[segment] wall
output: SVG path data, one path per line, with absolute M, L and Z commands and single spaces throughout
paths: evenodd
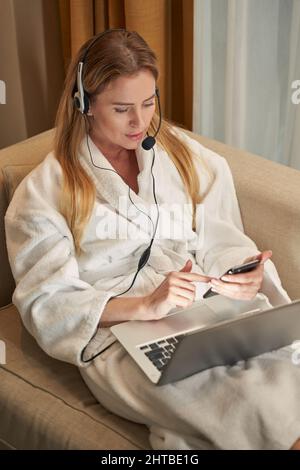
M 61 41 L 58 0 L 1 0 L 0 9 L 0 80 L 4 80 L 6 87 L 6 104 L 0 104 L 0 149 L 8 146 L 53 127 L 56 110 L 63 85 L 64 75 Z

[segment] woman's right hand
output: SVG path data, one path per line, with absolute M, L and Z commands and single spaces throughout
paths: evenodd
M 196 288 L 192 281 L 201 282 L 211 282 L 212 277 L 207 276 L 196 273 L 191 273 L 192 264 L 191 260 L 188 260 L 183 268 L 178 272 L 173 271 L 168 274 L 163 282 L 149 295 L 144 297 L 143 318 L 138 318 L 141 320 L 157 320 L 165 317 L 170 310 L 176 307 L 181 307 L 185 308 L 191 305 L 195 299 Z

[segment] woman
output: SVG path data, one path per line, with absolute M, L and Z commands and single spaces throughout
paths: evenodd
M 261 262 L 255 270 L 219 281 L 213 289 L 229 298 L 249 300 L 260 294 L 276 306 L 290 301 L 268 252 L 259 253 L 255 244 L 244 233 L 231 173 L 224 158 L 205 148 L 167 120 L 163 120 L 153 151 L 144 150 L 141 144 L 148 130 L 152 136 L 160 120 L 154 109 L 158 72 L 155 55 L 138 33 L 112 29 L 84 44 L 70 66 L 57 116 L 54 151 L 24 179 L 16 191 L 5 217 L 8 253 L 16 285 L 12 300 L 20 313 L 25 326 L 47 353 L 55 358 L 78 365 L 83 378 L 96 398 L 106 407 L 121 416 L 149 426 L 151 447 L 159 449 L 244 448 L 289 448 L 300 435 L 300 414 L 295 391 L 300 384 L 300 373 L 291 363 L 288 347 L 230 367 L 216 367 L 163 387 L 154 386 L 135 365 L 119 343 L 114 342 L 108 326 L 112 323 L 130 320 L 150 320 L 162 318 L 173 308 L 189 306 L 195 299 L 201 299 L 210 281 L 216 280 L 231 266 L 259 257 Z

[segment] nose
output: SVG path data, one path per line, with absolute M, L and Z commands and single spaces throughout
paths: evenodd
M 145 119 L 144 119 L 142 111 L 137 109 L 133 109 L 130 118 L 130 126 L 139 130 L 144 130 L 145 128 Z

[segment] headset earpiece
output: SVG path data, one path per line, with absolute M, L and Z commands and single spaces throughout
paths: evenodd
M 84 89 L 82 79 L 82 75 L 84 62 L 80 61 L 78 65 L 77 72 L 77 90 L 73 96 L 74 102 L 75 107 L 83 114 L 87 113 L 89 109 L 89 99 L 88 95 Z
M 80 110 L 81 105 L 80 102 L 80 98 L 78 90 L 74 95 L 74 104 L 77 109 Z
M 83 97 L 79 94 L 81 93 L 77 91 L 74 95 L 74 104 L 77 109 L 83 114 L 87 114 L 90 106 L 89 101 L 89 99 L 86 93 L 84 91 Z
M 89 99 L 86 93 L 87 92 L 84 92 L 83 97 L 83 101 L 84 105 L 83 114 L 87 114 L 90 106 L 89 101 Z

